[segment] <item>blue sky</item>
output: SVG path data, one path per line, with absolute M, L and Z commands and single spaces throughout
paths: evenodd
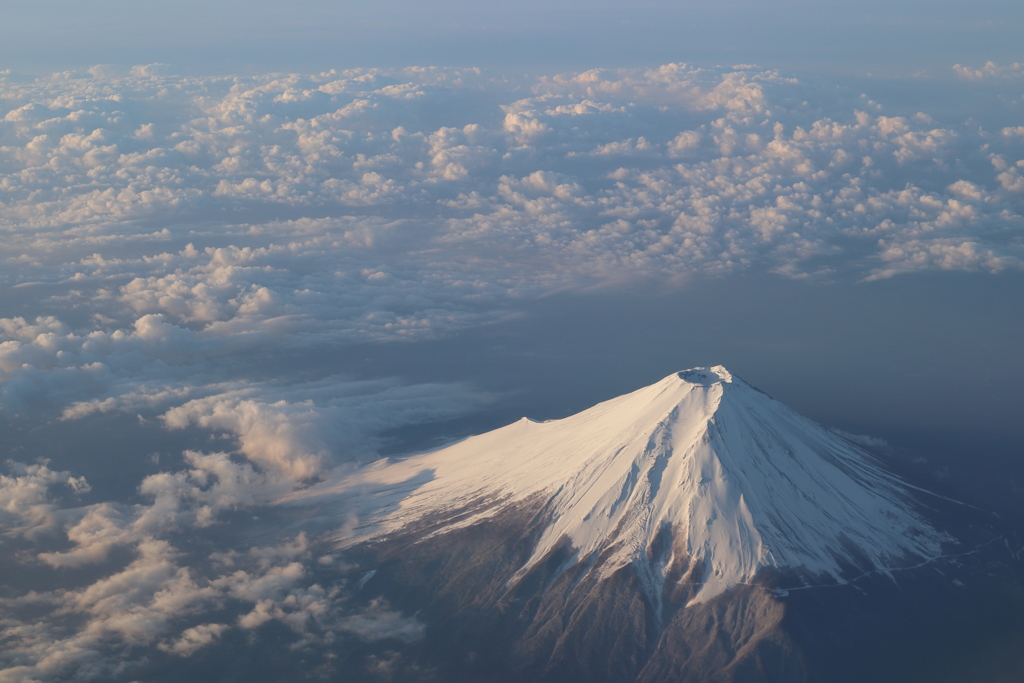
M 1019 3 L 990 0 L 969 3 L 916 1 L 843 3 L 802 1 L 646 2 L 417 2 L 392 0 L 372 3 L 307 1 L 296 2 L 154 2 L 45 0 L 38 2 L 16 0 L 6 4 L 0 34 L 0 62 L 6 67 L 35 73 L 105 63 L 127 65 L 162 62 L 196 72 L 303 70 L 358 66 L 444 65 L 553 70 L 632 66 L 679 61 L 713 64 L 753 63 L 796 70 L 861 75 L 868 73 L 904 76 L 921 72 L 944 77 L 953 63 L 976 64 L 1021 60 L 1018 38 L 1024 30 L 1024 10 Z

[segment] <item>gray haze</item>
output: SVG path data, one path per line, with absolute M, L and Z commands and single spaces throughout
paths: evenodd
M 213 3 L 193 1 L 148 3 L 145 7 L 122 0 L 104 0 L 85 4 L 68 0 L 8 3 L 0 36 L 0 65 L 34 74 L 104 63 L 126 65 L 161 61 L 191 70 L 315 71 L 332 67 L 431 65 L 507 67 L 549 71 L 687 61 L 709 64 L 755 63 L 829 73 L 944 76 L 953 63 L 977 65 L 1021 60 L 1019 44 L 1024 12 L 1019 5 L 998 0 L 969 3 L 906 1 L 847 4 L 794 0 L 772 3 L 742 0 L 720 2 L 648 0 L 640 2 L 561 0 L 557 2 L 473 2 L 458 0 L 430 3 L 396 0 L 369 4 L 307 0 L 292 3 L 224 1 Z

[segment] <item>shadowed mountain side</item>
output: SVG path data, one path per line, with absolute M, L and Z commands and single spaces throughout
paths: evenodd
M 636 679 L 638 683 L 655 683 L 668 680 L 689 683 L 739 683 L 767 681 L 782 683 L 796 683 L 807 679 L 807 672 L 796 644 L 780 626 L 786 611 L 784 605 L 761 587 L 740 586 L 708 603 L 678 611 L 665 630 L 655 652 Z
M 610 683 L 669 680 L 744 683 L 805 681 L 806 673 L 792 641 L 780 628 L 785 607 L 764 588 L 743 586 L 709 601 L 684 608 L 697 588 L 684 578 L 696 568 L 685 563 L 671 569 L 681 580 L 665 590 L 659 606 L 646 596 L 637 568 L 625 566 L 604 579 L 590 565 L 573 563 L 574 550 L 566 540 L 556 546 L 538 565 L 510 586 L 509 581 L 534 550 L 544 503 L 535 499 L 517 510 L 506 510 L 482 523 L 422 539 L 442 526 L 428 521 L 400 536 L 350 549 L 345 560 L 358 562 L 360 570 L 377 569 L 361 591 L 367 604 L 380 596 L 405 613 L 413 613 L 428 626 L 425 640 L 416 647 L 417 655 L 449 681 L 530 681 Z
M 322 539 L 342 557 L 353 601 L 370 607 L 380 600 L 425 625 L 423 640 L 401 648 L 404 656 L 452 683 L 662 683 L 799 683 L 924 682 L 969 680 L 983 660 L 996 681 L 1018 681 L 1024 660 L 1013 648 L 1024 643 L 1024 583 L 1018 547 L 992 514 L 909 486 L 889 472 L 882 460 L 791 410 L 717 366 L 689 370 L 559 421 L 520 421 L 432 452 L 374 463 L 282 499 L 289 509 L 321 509 L 324 520 L 351 520 Z
M 600 578 L 601 557 L 592 565 L 574 562 L 575 549 L 565 539 L 528 573 L 509 583 L 534 547 L 545 511 L 543 501 L 535 499 L 517 510 L 506 509 L 488 520 L 439 535 L 429 535 L 445 526 L 441 519 L 430 520 L 400 536 L 354 547 L 343 553 L 355 578 L 377 569 L 357 595 L 366 605 L 380 599 L 427 624 L 424 640 L 401 651 L 419 667 L 435 671 L 438 679 L 455 683 L 556 683 L 863 683 L 1017 683 L 1024 670 L 1024 571 L 1002 543 L 988 539 L 973 551 L 889 574 L 873 573 L 852 582 L 782 590 L 771 586 L 800 586 L 799 575 L 766 573 L 756 585 L 738 585 L 705 602 L 691 603 L 700 566 L 676 560 L 658 605 L 643 589 L 642 566 L 626 566 Z

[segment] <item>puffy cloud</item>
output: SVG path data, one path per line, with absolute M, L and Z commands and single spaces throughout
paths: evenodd
M 164 540 L 146 539 L 137 544 L 137 558 L 123 569 L 78 590 L 58 590 L 44 594 L 32 594 L 7 606 L 7 640 L 4 657 L 0 662 L 8 665 L 6 673 L 14 680 L 53 680 L 72 674 L 84 680 L 106 677 L 121 669 L 121 656 L 116 653 L 132 646 L 151 644 L 166 634 L 172 621 L 199 605 L 216 597 L 211 588 L 195 583 L 188 569 L 176 565 L 174 549 Z M 35 607 L 37 619 L 23 621 L 12 615 L 29 606 Z M 76 625 L 69 628 L 65 620 L 55 618 L 62 614 L 72 614 L 78 617 Z
M 1024 77 L 1024 64 L 1018 63 L 1014 63 L 1006 65 L 999 65 L 991 61 L 987 61 L 981 68 L 974 68 L 955 64 L 952 68 L 957 77 L 965 80 L 974 81 L 997 78 L 1002 79 Z
M 310 405 L 295 405 L 279 402 L 270 405 L 236 396 L 218 396 L 193 400 L 183 405 L 173 408 L 163 415 L 164 423 L 173 428 L 183 428 L 194 422 L 203 427 L 228 431 L 239 435 L 240 449 L 250 459 L 280 471 L 289 478 L 297 480 L 309 479 L 319 473 L 327 458 L 326 447 L 316 436 L 315 424 L 322 416 Z
M 26 465 L 19 463 L 9 463 L 13 471 L 11 476 L 0 474 L 0 532 L 8 536 L 26 536 L 32 538 L 51 530 L 58 524 L 58 508 L 53 489 L 62 486 L 67 492 L 75 494 L 90 491 L 90 486 L 84 477 L 74 477 L 69 472 L 52 470 L 45 464 Z
M 238 436 L 240 454 L 290 481 L 303 481 L 316 476 L 333 463 L 361 459 L 371 455 L 375 436 L 390 428 L 440 419 L 464 413 L 486 402 L 487 397 L 457 386 L 429 385 L 404 386 L 388 381 L 346 382 L 336 377 L 287 388 L 249 387 L 195 399 L 169 409 L 160 418 L 171 429 L 194 425 Z
M 157 646 L 162 650 L 181 656 L 190 656 L 199 649 L 215 642 L 225 630 L 229 628 L 227 624 L 207 623 L 186 629 L 177 639 L 169 643 L 161 643 Z
M 358 614 L 346 617 L 341 620 L 340 625 L 343 629 L 353 632 L 366 639 L 371 640 L 396 639 L 408 642 L 414 642 L 421 639 L 425 632 L 425 625 L 414 618 L 405 616 L 398 612 L 390 610 L 382 599 L 373 600 L 368 609 Z
M 57 587 L 0 600 L 6 643 L 0 658 L 0 680 L 27 681 L 104 679 L 145 663 L 139 653 L 151 648 L 185 658 L 212 644 L 232 628 L 251 632 L 272 620 L 294 632 L 293 649 L 331 642 L 339 631 L 367 640 L 392 639 L 411 641 L 422 637 L 424 625 L 377 602 L 362 610 L 345 605 L 344 584 L 325 586 L 313 579 L 311 543 L 304 532 L 271 545 L 231 547 L 207 557 L 202 551 L 213 539 L 201 540 L 192 547 L 171 542 L 179 525 L 191 522 L 194 536 L 203 532 L 220 510 L 230 507 L 255 507 L 251 486 L 238 486 L 237 471 L 249 468 L 231 464 L 223 454 L 191 454 L 191 470 L 148 477 L 139 491 L 154 498 L 151 504 L 128 506 L 103 503 L 76 509 L 51 505 L 48 511 L 72 548 L 64 552 L 21 553 L 21 562 L 40 562 L 63 572 L 87 564 L 99 564 L 103 575 L 71 588 L 60 586 L 59 577 L 47 576 Z M 66 484 L 65 474 L 37 468 L 21 468 L 32 481 L 1 480 L 5 501 L 17 499 L 21 504 L 7 507 L 21 512 L 47 498 L 47 488 Z M 120 545 L 134 556 L 124 564 L 110 563 L 110 550 Z M 227 621 L 208 621 L 210 613 L 225 614 L 225 609 L 238 615 Z M 247 489 L 242 499 L 233 494 Z M 167 497 L 178 498 L 168 506 Z
M 71 550 L 64 552 L 43 552 L 38 555 L 38 559 L 54 568 L 71 568 L 105 561 L 113 548 L 129 544 L 138 538 L 132 532 L 122 511 L 116 506 L 105 503 L 85 509 L 82 517 L 66 529 L 67 539 L 75 545 Z
M 184 455 L 190 469 L 173 472 L 163 472 L 146 477 L 139 487 L 139 492 L 153 498 L 153 504 L 142 509 L 132 524 L 136 533 L 153 533 L 180 526 L 209 526 L 221 511 L 248 507 L 269 502 L 275 496 L 291 489 L 289 482 L 256 470 L 250 463 L 237 463 L 226 453 L 205 454 L 187 450 Z
M 911 240 L 889 243 L 879 240 L 886 248 L 881 257 L 889 266 L 879 270 L 868 279 L 883 278 L 902 273 L 935 269 L 954 270 L 973 270 L 984 269 L 995 272 L 1014 265 L 1013 261 L 997 254 L 994 250 L 985 248 L 977 243 L 933 240 Z
M 56 267 L 61 277 L 114 281 L 122 313 L 161 313 L 194 328 L 248 333 L 271 320 L 288 330 L 308 321 L 312 308 L 342 310 L 353 334 L 396 336 L 457 324 L 471 298 L 503 295 L 499 280 L 521 289 L 598 273 L 602 262 L 648 274 L 733 269 L 759 263 L 804 276 L 811 254 L 838 249 L 853 269 L 869 272 L 878 253 L 872 240 L 854 240 L 844 227 L 871 230 L 870 216 L 848 215 L 841 199 L 855 193 L 894 209 L 884 192 L 922 182 L 933 187 L 932 175 L 994 187 L 964 156 L 965 144 L 980 160 L 985 143 L 971 129 L 937 126 L 925 112 L 910 118 L 881 114 L 877 104 L 847 93 L 819 89 L 771 70 L 707 69 L 673 64 L 650 70 L 594 71 L 512 84 L 456 70 L 359 71 L 314 75 L 191 79 L 140 72 L 123 78 L 53 79 L 6 85 L 12 106 L 0 126 L 9 161 L 0 188 L 11 244 L 46 272 Z M 708 251 L 665 232 L 691 212 L 679 201 L 685 196 L 718 206 L 704 228 L 736 249 Z M 656 226 L 632 235 L 628 247 L 635 256 L 655 248 L 658 258 L 615 258 L 622 246 L 592 239 L 609 220 L 608 211 L 643 213 Z M 559 174 L 580 189 L 571 203 L 558 194 L 541 203 L 508 187 L 539 175 Z M 740 229 L 781 199 L 792 204 L 799 230 Z M 526 244 L 563 267 L 520 273 L 496 254 Z M 420 300 L 416 313 L 437 309 L 455 317 L 432 322 L 396 311 L 391 300 L 412 294 Z M 564 239 L 546 239 L 551 230 L 525 232 L 518 224 L 548 210 Z M 102 253 L 113 240 L 136 240 L 135 256 L 114 258 Z M 453 253 L 468 253 L 482 265 L 473 278 L 452 277 L 466 262 L 450 258 Z M 971 241 L 984 231 L 979 219 L 944 238 Z M 260 207 L 286 220 L 255 224 L 244 219 Z M 184 238 L 196 245 L 177 252 L 151 249 Z M 388 273 L 389 282 L 359 281 L 363 271 Z M 1015 210 L 995 197 L 985 211 Z M 449 260 L 436 259 L 439 243 L 448 251 Z M 375 312 L 388 318 L 382 326 L 367 316 Z M 987 65 L 983 73 L 1015 68 Z M 807 220 L 812 208 L 823 220 Z M 580 165 L 580 158 L 607 160 Z

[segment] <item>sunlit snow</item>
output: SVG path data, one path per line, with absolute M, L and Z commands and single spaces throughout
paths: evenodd
M 689 579 L 699 584 L 694 602 L 704 601 L 739 583 L 749 583 L 762 567 L 801 569 L 805 576 L 843 580 L 844 567 L 887 568 L 908 557 L 935 557 L 944 538 L 919 516 L 898 480 L 883 471 L 870 455 L 716 366 L 675 373 L 659 382 L 564 419 L 540 423 L 526 419 L 434 452 L 395 461 L 380 461 L 356 473 L 290 497 L 298 503 L 336 495 L 339 506 L 360 520 L 346 526 L 342 545 L 385 536 L 429 515 L 478 510 L 445 527 L 443 532 L 470 525 L 541 494 L 547 501 L 548 524 L 520 575 L 537 565 L 565 536 L 572 541 L 576 562 L 591 562 L 601 553 L 608 557 L 594 567 L 605 575 L 632 562 L 654 596 L 678 553 L 686 553 L 701 570 Z M 650 547 L 666 525 L 675 538 L 670 556 L 652 565 Z

